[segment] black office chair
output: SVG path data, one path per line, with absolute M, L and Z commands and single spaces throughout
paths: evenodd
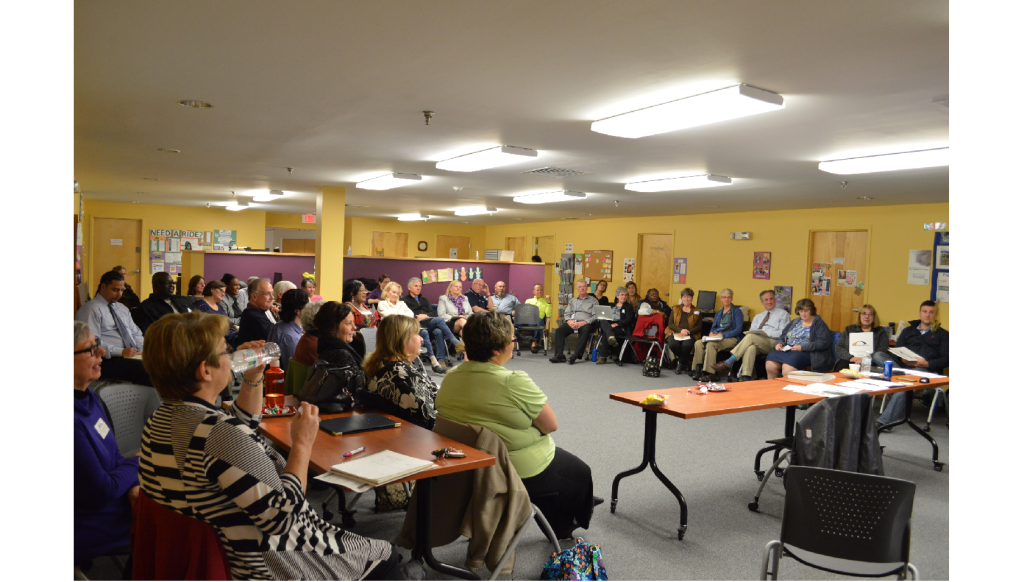
M 521 355 L 520 335 L 529 333 L 531 343 L 533 339 L 533 334 L 537 331 L 543 332 L 545 328 L 542 324 L 539 309 L 536 305 L 520 303 L 513 308 L 515 327 L 514 341 L 517 355 Z M 547 342 L 542 338 L 543 351 L 545 356 L 547 355 Z
M 904 580 L 908 573 L 918 580 L 918 571 L 909 561 L 911 534 L 911 518 L 916 485 L 908 481 L 886 477 L 811 467 L 793 466 L 787 470 L 787 487 L 780 539 L 769 542 L 764 549 L 760 580 L 778 579 L 780 557 L 787 556 L 814 568 L 838 574 L 865 577 L 879 577 L 893 575 Z

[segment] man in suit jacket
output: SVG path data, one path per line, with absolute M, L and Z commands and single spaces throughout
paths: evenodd
M 194 304 L 186 298 L 175 295 L 175 281 L 169 273 L 163 272 L 153 274 L 152 281 L 153 293 L 132 313 L 132 317 L 137 326 L 145 333 L 149 326 L 164 315 L 174 313 L 187 313 L 192 311 Z

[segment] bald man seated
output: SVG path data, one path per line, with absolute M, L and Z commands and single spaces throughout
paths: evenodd
M 504 281 L 500 281 L 495 284 L 495 292 L 490 298 L 496 312 L 506 315 L 512 319 L 514 315 L 514 308 L 521 302 L 513 295 L 506 292 L 507 287 Z
M 481 279 L 473 279 L 471 286 L 471 291 L 466 292 L 465 294 L 473 313 L 492 311 L 496 309 L 487 284 Z
M 165 315 L 173 313 L 187 313 L 192 311 L 194 304 L 187 298 L 175 295 L 176 285 L 173 276 L 166 272 L 157 272 L 152 277 L 152 287 L 153 291 L 146 300 L 142 301 L 138 309 L 132 311 L 132 317 L 136 325 L 145 333 L 149 326 Z

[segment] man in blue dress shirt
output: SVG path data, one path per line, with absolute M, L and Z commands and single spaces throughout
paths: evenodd
M 495 292 L 491 299 L 496 312 L 506 315 L 512 319 L 515 306 L 521 303 L 514 295 L 506 294 L 506 284 L 502 281 L 498 281 L 495 285 Z
M 134 322 L 128 308 L 119 302 L 125 287 L 124 276 L 116 271 L 109 271 L 101 276 L 100 283 L 97 296 L 83 305 L 76 314 L 75 319 L 86 323 L 96 336 L 105 352 L 100 378 L 125 380 L 135 384 L 153 385 L 140 359 L 134 359 L 141 354 L 143 347 L 143 333 Z
M 779 341 L 783 330 L 790 320 L 790 315 L 786 310 L 776 306 L 776 299 L 774 290 L 765 290 L 759 296 L 765 311 L 755 316 L 751 323 L 750 330 L 735 348 L 731 349 L 731 356 L 727 360 L 713 364 L 714 369 L 719 372 L 728 372 L 736 361 L 742 361 L 739 381 L 750 381 L 754 374 L 755 361 L 757 356 L 765 356 L 771 352 Z

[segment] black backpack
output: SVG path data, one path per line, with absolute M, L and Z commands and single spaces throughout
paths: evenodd
M 643 362 L 642 375 L 646 377 L 660 377 L 661 373 L 659 358 L 654 357 L 654 349 L 650 349 L 648 355 Z
M 309 403 L 319 407 L 321 413 L 334 413 L 345 412 L 352 409 L 353 403 L 353 394 L 363 389 L 364 381 L 364 372 L 353 360 L 341 363 L 331 362 L 321 359 L 316 361 L 312 370 L 306 380 L 301 391 L 297 396 L 300 401 Z

